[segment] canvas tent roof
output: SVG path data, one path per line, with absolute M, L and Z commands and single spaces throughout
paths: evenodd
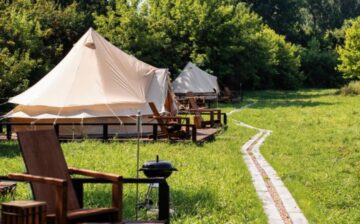
M 40 119 L 43 118 L 79 118 L 135 115 L 138 110 L 145 114 L 152 114 L 146 103 L 153 100 L 159 109 L 164 110 L 163 106 L 167 96 L 168 86 L 168 73 L 167 69 L 159 69 L 143 62 L 127 54 L 116 47 L 106 40 L 94 30 L 91 27 L 80 39 L 60 63 L 35 85 L 22 93 L 10 99 L 9 102 L 19 104 L 15 109 L 7 114 L 6 117 L 34 118 Z
M 178 77 L 172 82 L 174 93 L 185 93 L 189 92 L 198 93 L 213 93 L 215 89 L 218 94 L 220 91 L 216 76 L 211 75 L 197 67 L 194 63 L 188 62 L 188 63 Z

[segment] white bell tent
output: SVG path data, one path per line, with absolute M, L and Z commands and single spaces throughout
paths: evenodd
M 175 94 L 186 94 L 187 92 L 191 92 L 195 95 L 211 95 L 215 96 L 220 93 L 220 91 L 216 76 L 211 75 L 197 67 L 194 63 L 188 62 L 188 63 L 177 78 L 172 83 Z
M 19 104 L 11 111 L 4 116 L 12 122 L 53 123 L 94 123 L 117 122 L 120 126 L 110 128 L 109 133 L 135 133 L 135 127 L 123 126 L 120 123 L 135 123 L 135 116 L 139 110 L 143 116 L 143 122 L 150 121 L 146 118 L 152 114 L 147 102 L 154 102 L 158 109 L 162 112 L 168 111 L 175 108 L 172 97 L 168 70 L 154 67 L 143 62 L 119 49 L 106 40 L 90 27 L 59 64 L 38 82 L 30 88 L 22 93 L 9 99 L 10 103 Z M 88 134 L 100 134 L 102 127 L 96 126 L 86 126 L 82 127 L 76 126 L 76 132 L 84 132 Z M 60 134 L 73 134 L 74 127 L 61 126 Z M 18 130 L 22 126 L 17 126 Z

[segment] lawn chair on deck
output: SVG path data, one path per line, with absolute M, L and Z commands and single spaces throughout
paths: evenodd
M 189 118 L 180 117 L 176 116 L 162 116 L 158 111 L 155 104 L 153 102 L 149 102 L 149 105 L 153 113 L 152 119 L 153 118 L 155 118 L 160 126 L 161 131 L 163 136 L 165 136 L 172 140 L 181 139 L 185 139 L 190 136 L 189 135 L 189 126 L 190 122 Z M 180 124 L 181 124 L 181 120 L 185 120 L 186 122 L 186 130 L 183 130 Z
M 195 114 L 194 119 L 194 123 L 197 128 L 203 128 L 208 127 L 206 126 L 212 127 L 216 124 L 221 124 L 221 110 L 219 109 L 215 109 L 199 108 L 196 102 L 195 98 L 189 97 L 188 100 L 190 105 L 190 109 L 188 111 Z M 210 120 L 204 120 L 201 115 L 203 114 L 201 113 L 208 113 L 210 117 Z M 216 113 L 216 117 L 215 119 L 215 115 Z
M 221 95 L 219 99 L 219 102 L 232 102 L 234 97 L 234 96 L 232 92 L 228 87 L 224 87 L 224 90 L 223 90 Z
M 51 130 L 42 130 L 40 131 L 34 131 L 18 132 L 18 138 L 22 154 L 28 174 L 14 173 L 9 175 L 9 179 L 30 182 L 33 193 L 34 199 L 40 201 L 45 201 L 47 204 L 47 223 L 55 223 L 60 224 L 84 222 L 114 222 L 121 221 L 122 217 L 122 177 L 114 174 L 110 174 L 81 169 L 72 168 L 68 168 L 57 137 L 55 131 Z M 112 208 L 101 208 L 85 209 L 81 208 L 71 179 L 69 174 L 78 174 L 92 177 L 96 180 L 108 181 L 112 183 Z

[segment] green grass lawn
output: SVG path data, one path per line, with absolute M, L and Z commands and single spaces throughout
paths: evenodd
M 334 90 L 324 90 L 320 91 L 308 90 L 296 92 L 276 92 L 272 91 L 252 93 L 246 96 L 248 101 L 257 102 L 252 106 L 234 115 L 233 117 L 246 123 L 260 128 L 269 129 L 273 131 L 260 150 L 278 173 L 295 198 L 308 219 L 312 223 L 360 223 L 360 97 L 344 97 L 336 95 Z
M 163 159 L 170 160 L 179 170 L 168 179 L 171 189 L 172 206 L 177 213 L 172 223 L 266 223 L 267 221 L 252 185 L 250 176 L 239 152 L 240 146 L 256 133 L 254 130 L 236 127 L 230 122 L 233 118 L 257 127 L 272 130 L 272 134 L 267 139 L 260 150 L 277 171 L 311 223 L 360 223 L 360 97 L 344 97 L 336 95 L 334 90 L 308 90 L 295 92 L 265 91 L 245 94 L 245 102 L 241 104 L 224 104 L 218 105 L 225 111 L 229 111 L 247 103 L 256 103 L 249 107 L 229 117 L 229 129 L 215 140 L 198 147 L 192 143 L 186 144 L 150 143 L 141 145 L 141 163 L 155 158 L 157 154 Z M 72 166 L 122 174 L 126 177 L 134 177 L 136 173 L 136 145 L 132 143 L 103 143 L 96 141 L 85 141 L 80 143 L 68 143 L 63 145 L 67 161 Z M 10 143 L 0 143 L 0 176 L 11 172 L 23 171 L 23 165 L 15 142 Z M 87 186 L 86 206 L 101 206 L 109 204 L 111 200 L 106 196 L 111 190 L 101 185 Z M 125 186 L 125 217 L 134 218 L 135 186 Z M 28 198 L 28 186 L 19 185 L 17 198 Z M 147 188 L 142 185 L 141 196 Z
M 179 171 L 174 173 L 168 180 L 171 190 L 171 203 L 176 213 L 171 223 L 266 223 L 267 219 L 263 211 L 261 203 L 257 197 L 249 174 L 240 154 L 240 148 L 256 131 L 236 127 L 230 124 L 228 130 L 218 137 L 216 141 L 206 143 L 201 146 L 190 143 L 171 144 L 167 143 L 149 143 L 141 145 L 141 153 L 140 164 L 155 159 L 156 154 L 162 159 L 170 160 Z M 126 177 L 136 177 L 136 144 L 131 142 L 125 143 L 102 143 L 98 141 L 85 141 L 80 143 L 70 143 L 62 144 L 68 164 L 71 166 L 121 174 Z M 0 175 L 5 175 L 11 172 L 20 172 L 24 170 L 22 161 L 16 143 L 0 143 Z M 105 206 L 110 204 L 110 188 L 102 185 L 86 186 L 86 206 Z M 125 185 L 125 202 L 124 217 L 129 218 L 134 218 L 135 198 L 135 186 Z M 29 192 L 28 186 L 20 185 L 18 191 L 17 198 L 28 198 Z M 141 186 L 141 196 L 143 196 L 147 186 Z M 141 216 L 146 216 L 143 211 Z

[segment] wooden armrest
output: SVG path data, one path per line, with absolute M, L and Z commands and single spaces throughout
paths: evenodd
M 55 208 L 56 218 L 55 223 L 62 224 L 66 224 L 67 199 L 67 194 L 68 190 L 67 185 L 67 181 L 63 179 L 32 175 L 28 174 L 17 173 L 13 173 L 8 175 L 9 178 L 14 180 L 31 182 L 35 182 L 43 184 L 50 184 L 55 186 Z
M 189 109 L 190 112 L 214 112 L 221 113 L 221 109 Z
M 78 174 L 91 177 L 96 178 L 104 179 L 113 182 L 121 182 L 122 180 L 122 176 L 115 174 L 99 172 L 85 169 L 80 169 L 69 167 L 68 170 L 70 174 Z
M 58 186 L 62 186 L 66 184 L 66 180 L 57 178 L 53 178 L 49 177 L 39 176 L 27 174 L 17 173 L 12 173 L 8 175 L 9 179 L 21 181 L 34 182 L 45 184 L 50 184 Z
M 152 116 L 149 118 L 160 119 L 170 120 L 173 119 L 186 119 L 184 117 L 174 116 Z
M 80 169 L 69 167 L 68 170 L 70 174 L 78 174 L 95 178 L 106 180 L 112 182 L 112 207 L 116 208 L 120 211 L 122 210 L 123 186 L 122 176 L 121 176 L 114 174 L 100 172 L 84 169 Z M 118 215 L 117 220 L 118 221 L 122 220 L 122 215 L 121 211 Z
M 141 184 L 156 183 L 161 183 L 166 182 L 166 178 L 162 177 L 144 178 L 135 178 L 137 177 L 131 178 L 125 178 L 124 176 L 123 180 L 123 184 L 132 184 L 137 183 Z M 103 179 L 85 178 L 72 178 L 72 181 L 76 183 L 83 184 L 95 183 L 99 184 L 103 183 L 104 184 L 111 183 L 113 182 Z

